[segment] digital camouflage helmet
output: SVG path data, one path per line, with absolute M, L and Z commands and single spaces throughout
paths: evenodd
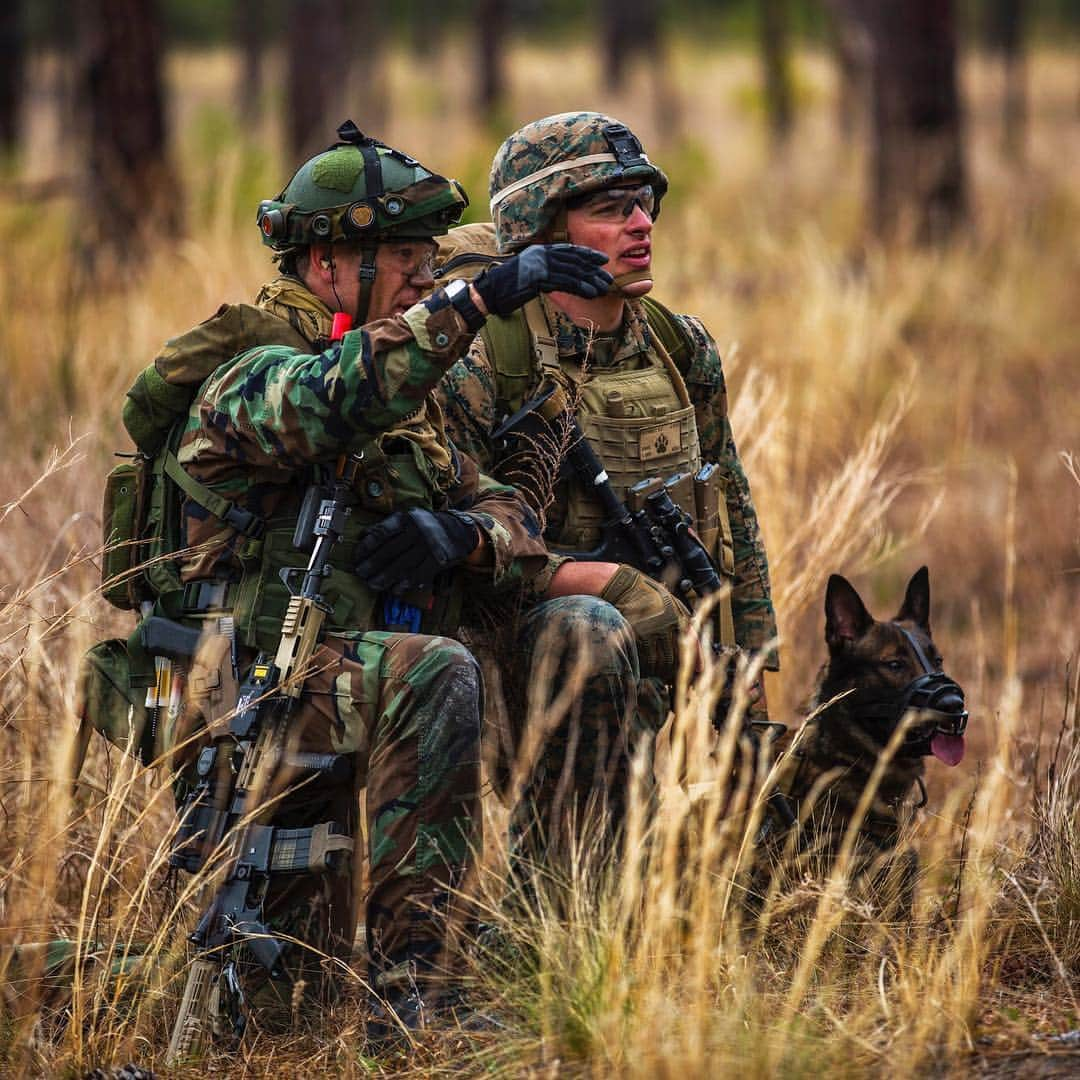
M 566 242 L 566 200 L 629 181 L 653 186 L 655 200 L 654 218 L 658 215 L 660 202 L 668 187 L 667 176 L 645 155 L 640 142 L 627 127 L 611 117 L 593 112 L 570 112 L 547 117 L 523 126 L 503 143 L 493 161 L 490 179 L 490 206 L 500 253 L 514 253 L 535 242 Z
M 339 141 L 300 166 L 278 197 L 260 202 L 256 219 L 264 242 L 282 257 L 317 243 L 351 242 L 361 248 L 361 319 L 365 313 L 375 272 L 375 253 L 379 242 L 390 240 L 427 239 L 444 234 L 458 222 L 469 201 L 459 182 L 428 171 L 417 160 L 360 132 L 352 121 L 346 121 L 337 130 Z

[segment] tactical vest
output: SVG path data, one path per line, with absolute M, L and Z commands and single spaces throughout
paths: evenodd
M 577 419 L 584 435 L 600 458 L 616 492 L 626 501 L 633 486 L 652 477 L 668 477 L 681 473 L 697 474 L 701 465 L 696 418 L 682 377 L 662 345 L 648 356 L 648 366 L 632 370 L 591 369 L 586 376 L 580 367 L 560 361 L 556 343 L 539 300 L 525 306 L 525 322 L 531 338 L 531 350 L 518 355 L 535 357 L 540 375 L 567 386 L 578 403 Z M 570 482 L 565 514 L 553 542 L 573 550 L 587 551 L 599 543 L 603 516 L 600 506 L 576 476 Z M 492 362 L 498 376 L 511 357 L 492 338 Z M 692 490 L 673 492 L 674 500 L 696 519 Z
M 580 369 L 559 359 L 557 343 L 539 299 L 508 317 L 489 317 L 480 332 L 495 379 L 495 415 L 501 418 L 517 413 L 547 375 L 572 391 L 579 404 L 577 418 L 583 433 L 601 461 L 617 493 L 633 511 L 641 505 L 632 488 L 641 481 L 684 474 L 684 481 L 670 489 L 673 500 L 688 514 L 727 581 L 734 578 L 734 549 L 726 501 L 726 478 L 709 469 L 707 481 L 694 479 L 703 475 L 696 416 L 681 372 L 692 360 L 694 345 L 675 317 L 663 304 L 648 296 L 640 299 L 653 341 L 648 366 L 627 372 L 591 368 L 586 379 Z M 442 283 L 458 278 L 470 280 L 503 257 L 496 253 L 494 228 L 489 222 L 457 227 L 440 239 L 436 280 Z M 547 537 L 554 544 L 577 552 L 588 551 L 598 543 L 602 518 L 601 507 L 576 477 L 570 479 L 564 517 Z M 735 644 L 733 615 L 729 598 L 717 606 L 718 636 L 722 644 Z

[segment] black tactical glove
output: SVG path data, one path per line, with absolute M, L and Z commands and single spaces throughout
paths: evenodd
M 561 291 L 592 299 L 607 293 L 613 279 L 601 266 L 608 261 L 607 256 L 591 248 L 565 243 L 544 245 L 531 245 L 513 257 L 484 271 L 473 283 L 490 315 L 508 315 L 542 292 Z
M 397 511 L 365 532 L 357 546 L 358 559 L 354 572 L 375 590 L 401 594 L 416 590 L 430 589 L 438 573 L 463 561 L 480 543 L 480 534 L 473 518 L 464 512 L 414 509 L 405 512 Z

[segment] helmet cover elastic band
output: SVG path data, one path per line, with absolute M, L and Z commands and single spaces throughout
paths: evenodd
M 592 164 L 613 163 L 619 160 L 614 153 L 599 153 L 573 159 L 556 162 L 524 177 L 508 185 L 495 194 L 490 201 L 490 208 L 493 213 L 498 204 L 506 198 L 520 190 L 559 172 Z M 642 162 L 649 163 L 648 157 L 641 155 Z

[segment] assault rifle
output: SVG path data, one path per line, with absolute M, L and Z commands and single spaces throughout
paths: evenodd
M 569 443 L 565 456 L 578 476 L 597 500 L 603 513 L 600 543 L 588 551 L 564 551 L 549 545 L 550 551 L 573 555 L 576 559 L 629 564 L 659 581 L 690 606 L 721 588 L 720 573 L 705 544 L 691 528 L 691 519 L 672 497 L 672 491 L 682 491 L 681 502 L 703 493 L 699 506 L 719 497 L 715 464 L 705 465 L 695 476 L 681 472 L 666 479 L 650 477 L 629 488 L 628 496 L 641 504 L 632 509 L 617 495 L 603 464 L 582 432 L 562 388 L 552 381 L 497 428 L 492 437 L 499 439 L 519 431 L 534 415 L 554 434 L 562 424 Z M 726 718 L 732 698 L 738 648 L 713 642 L 714 653 L 726 659 L 724 666 L 725 688 L 713 718 L 718 729 Z M 770 741 L 787 730 L 785 725 L 746 717 L 746 733 L 756 747 L 759 727 L 770 731 Z
M 630 496 L 640 498 L 642 504 L 632 511 L 615 491 L 604 466 L 581 431 L 573 412 L 565 407 L 565 394 L 554 382 L 529 401 L 497 428 L 492 437 L 499 439 L 516 432 L 534 413 L 552 429 L 564 424 L 569 445 L 564 456 L 599 504 L 603 514 L 600 543 L 589 551 L 563 552 L 551 545 L 552 552 L 574 555 L 577 559 L 629 564 L 659 581 L 689 604 L 693 594 L 701 598 L 721 588 L 719 571 L 701 539 L 692 530 L 690 516 L 673 501 L 671 492 L 680 487 L 692 493 L 691 482 L 707 483 L 715 466 L 706 466 L 695 478 L 684 472 L 666 479 L 656 478 L 645 479 L 630 489 Z
M 173 1030 L 166 1062 L 169 1067 L 202 1053 L 210 1036 L 241 1036 L 246 1020 L 236 952 L 242 945 L 273 980 L 287 980 L 283 946 L 264 925 L 263 902 L 271 878 L 282 873 L 309 873 L 329 869 L 354 848 L 344 826 L 332 821 L 306 828 L 284 829 L 265 823 L 274 809 L 259 809 L 280 766 L 313 782 L 320 775 L 339 780 L 351 767 L 345 755 L 285 753 L 289 717 L 297 704 L 329 608 L 319 590 L 331 570 L 327 560 L 351 513 L 353 458 L 344 460 L 331 490 L 312 486 L 305 505 L 318 505 L 317 513 L 302 513 L 293 544 L 311 553 L 306 568 L 282 568 L 280 577 L 291 590 L 294 576 L 303 575 L 300 587 L 290 598 L 276 655 L 259 653 L 233 702 L 224 702 L 229 728 L 200 753 L 197 764 L 198 781 L 184 803 L 171 861 L 174 867 L 197 873 L 226 848 L 222 877 L 189 939 L 197 948 Z M 213 689 L 222 684 L 220 635 L 203 636 L 191 671 Z M 214 655 L 201 665 L 204 649 Z M 157 634 L 167 633 L 168 627 L 156 627 Z

